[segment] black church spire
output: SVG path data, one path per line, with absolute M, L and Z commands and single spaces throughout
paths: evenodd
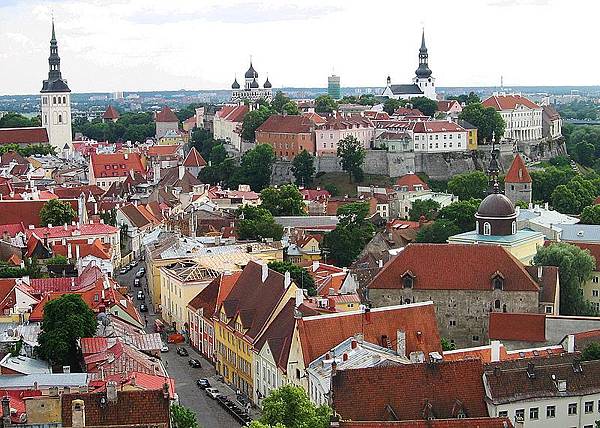
M 66 81 L 62 79 L 60 68 L 60 58 L 58 52 L 58 46 L 56 38 L 54 20 L 52 20 L 52 33 L 50 43 L 50 55 L 48 59 L 49 66 L 48 79 L 43 82 L 43 87 L 41 92 L 70 92 Z

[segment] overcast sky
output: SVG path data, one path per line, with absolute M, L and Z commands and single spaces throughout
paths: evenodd
M 600 72 L 600 59 L 594 47 L 598 38 L 598 16 L 600 5 L 594 0 L 437 0 L 421 1 L 379 0 L 272 0 L 266 1 L 214 0 L 0 0 L 0 95 L 38 93 L 43 78 L 47 75 L 51 18 L 54 12 L 63 75 L 74 92 L 197 89 L 229 89 L 234 77 L 242 80 L 251 54 L 262 85 L 267 73 L 273 86 L 324 87 L 332 71 L 341 76 L 342 86 L 383 86 L 388 73 L 394 83 L 408 83 L 415 73 L 422 26 L 425 30 L 431 68 L 439 86 L 496 86 L 503 74 L 505 85 L 597 85 Z

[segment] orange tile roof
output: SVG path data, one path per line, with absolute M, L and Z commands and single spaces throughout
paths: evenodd
M 532 179 L 523 160 L 519 154 L 517 153 L 505 177 L 505 182 L 510 183 L 532 183 Z
M 147 151 L 147 155 L 151 157 L 162 156 L 175 156 L 181 147 L 180 145 L 155 145 L 150 147 L 149 147 Z
M 120 116 L 117 110 L 111 105 L 109 105 L 102 117 L 104 118 L 102 119 L 107 119 L 111 120 L 118 119 Z
M 175 114 L 168 106 L 164 106 L 161 111 L 156 114 L 156 122 L 162 122 L 162 123 L 166 122 L 171 123 L 176 122 L 180 122 Z
M 206 161 L 205 161 L 201 155 L 196 149 L 195 147 L 192 147 L 185 159 L 183 163 L 184 166 L 189 167 L 202 167 L 207 165 Z
M 144 176 L 146 172 L 141 160 L 140 153 L 133 153 L 108 153 L 102 154 L 92 153 L 90 157 L 90 165 L 96 178 L 105 177 L 125 177 L 131 174 L 131 172 L 136 172 Z
M 546 342 L 545 329 L 545 314 L 529 313 L 509 313 L 491 312 L 489 316 L 489 322 L 488 335 L 491 340 L 515 341 L 534 342 Z
M 537 109 L 542 108 L 525 97 L 516 94 L 514 95 L 494 95 L 488 98 L 482 102 L 484 107 L 492 107 L 497 110 L 511 110 L 516 109 L 518 105 L 522 105 L 531 109 Z
M 422 190 L 429 190 L 428 185 L 417 175 L 413 173 L 409 173 L 402 176 L 397 179 L 395 185 L 400 187 L 407 186 L 409 191 L 415 191 L 415 186 L 419 185 L 422 186 Z
M 0 129 L 0 145 L 7 144 L 44 144 L 49 142 L 48 134 L 45 128 L 41 127 L 28 127 L 24 128 L 8 128 Z

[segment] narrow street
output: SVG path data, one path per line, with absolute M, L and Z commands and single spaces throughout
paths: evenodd
M 188 407 L 196 413 L 199 425 L 203 428 L 232 428 L 241 425 L 224 410 L 219 404 L 196 385 L 196 380 L 202 378 L 208 378 L 211 386 L 216 388 L 223 394 L 228 396 L 231 400 L 235 400 L 235 392 L 225 385 L 217 380 L 215 368 L 187 344 L 182 345 L 190 354 L 188 357 L 179 356 L 176 352 L 176 348 L 181 345 L 169 344 L 169 352 L 160 354 L 170 376 L 175 380 L 175 386 L 181 405 Z M 141 261 L 138 265 L 123 275 L 116 275 L 116 279 L 121 285 L 126 285 L 138 309 L 142 301 L 136 300 L 138 290 L 142 290 L 146 297 L 145 302 L 149 308 L 149 312 L 140 312 L 142 318 L 146 317 L 147 321 L 146 332 L 154 333 L 154 320 L 158 317 L 152 311 L 148 293 L 146 275 L 140 280 L 141 287 L 134 287 L 135 274 L 145 264 Z M 201 360 L 202 368 L 192 368 L 187 361 L 192 358 Z

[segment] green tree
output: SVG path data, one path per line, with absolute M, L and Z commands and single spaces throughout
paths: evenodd
M 62 266 L 70 264 L 68 260 L 65 256 L 58 254 L 48 259 L 46 262 L 47 265 L 55 265 Z
M 271 108 L 276 112 L 280 114 L 284 113 L 284 107 L 287 103 L 291 101 L 290 98 L 281 91 L 277 91 L 271 103 Z
M 437 102 L 433 100 L 426 97 L 420 97 L 410 98 L 410 102 L 413 106 L 413 108 L 417 109 L 423 113 L 424 115 L 433 117 L 437 109 Z
M 240 165 L 240 179 L 251 187 L 254 191 L 259 192 L 269 185 L 272 172 L 272 168 L 276 158 L 273 148 L 267 144 L 259 144 L 254 148 L 245 153 L 242 157 Z
M 315 406 L 309 399 L 306 393 L 302 388 L 288 384 L 273 391 L 262 401 L 263 407 L 260 422 L 269 426 L 276 426 L 279 424 L 286 428 L 328 428 L 330 424 L 331 409 L 326 406 Z
M 455 349 L 455 344 L 452 343 L 445 338 L 441 338 L 441 342 L 442 350 L 445 351 L 450 351 Z
M 582 212 L 580 217 L 581 223 L 586 224 L 591 224 L 600 225 L 600 205 L 591 205 L 585 207 Z
M 258 109 L 253 110 L 247 113 L 244 118 L 242 124 L 242 130 L 241 135 L 244 140 L 251 142 L 255 142 L 255 133 L 256 129 L 266 121 L 274 112 L 271 108 L 265 105 L 261 105 Z
M 47 226 L 50 224 L 57 225 L 72 224 L 70 223 L 76 219 L 76 212 L 69 203 L 58 199 L 51 199 L 43 205 L 40 211 L 40 221 L 43 226 Z
M 553 191 L 560 185 L 566 184 L 574 175 L 574 173 L 570 166 L 566 168 L 558 168 L 553 165 L 542 170 L 531 171 L 530 174 L 532 178 L 532 196 L 535 201 L 551 202 Z
M 265 424 L 257 420 L 255 420 L 250 423 L 249 428 L 286 428 L 283 424 L 279 423 L 275 424 L 276 425 Z
M 374 232 L 374 227 L 366 218 L 369 214 L 369 203 L 359 202 L 343 205 L 337 209 L 337 214 L 339 221 L 337 228 L 325 235 L 322 246 L 325 252 L 329 254 L 332 259 L 342 266 L 348 266 L 353 262 L 373 236 Z
M 0 128 L 11 128 L 34 127 L 41 125 L 39 118 L 35 117 L 30 119 L 20 114 L 12 112 L 9 112 L 0 118 Z
M 436 201 L 429 199 L 418 199 L 412 202 L 412 206 L 409 212 L 409 217 L 410 221 L 419 221 L 422 216 L 427 220 L 434 220 L 437 216 L 437 214 L 440 208 L 440 204 Z
M 228 154 L 223 144 L 218 144 L 214 146 L 211 149 L 209 157 L 211 164 L 216 165 L 220 165 L 228 158 Z
M 443 220 L 436 220 L 430 225 L 421 227 L 417 233 L 415 241 L 419 243 L 446 243 L 449 237 L 460 233 L 460 229 L 453 221 Z
M 377 98 L 374 94 L 362 94 L 358 99 L 358 104 L 366 106 L 372 106 L 378 104 L 379 102 Z
M 466 94 L 462 94 L 458 96 L 448 96 L 447 99 L 450 100 L 456 100 L 460 103 L 466 105 L 476 103 L 480 103 L 481 101 L 478 95 L 471 91 L 468 95 Z
M 575 157 L 577 161 L 581 164 L 585 166 L 592 166 L 595 160 L 595 152 L 596 150 L 593 144 L 582 141 L 575 146 Z
M 302 195 L 296 186 L 292 184 L 288 184 L 277 187 L 268 187 L 262 190 L 261 195 L 261 207 L 268 210 L 274 216 L 300 216 L 306 214 L 305 206 Z
M 183 122 L 188 119 L 196 115 L 196 108 L 200 107 L 203 105 L 199 103 L 191 103 L 175 112 L 175 114 L 178 118 L 180 122 Z
M 383 110 L 390 115 L 392 115 L 398 108 L 402 107 L 405 103 L 404 103 L 399 100 L 392 98 L 388 98 L 384 103 Z
M 238 235 L 241 240 L 255 240 L 272 239 L 275 241 L 281 240 L 283 234 L 283 230 L 282 226 L 276 223 L 271 213 L 265 208 L 248 205 L 238 209 L 237 214 L 238 219 L 237 230 Z
M 552 202 L 554 209 L 560 212 L 572 214 L 579 214 L 587 206 L 592 204 L 597 194 L 597 189 L 594 183 L 590 180 L 588 180 L 581 176 L 575 176 L 566 184 L 557 186 L 552 193 Z
M 69 365 L 73 370 L 78 369 L 81 358 L 81 353 L 78 346 L 78 340 L 84 337 L 94 337 L 97 326 L 95 314 L 82 299 L 80 295 L 74 294 L 67 294 L 48 302 L 44 307 L 44 313 L 41 328 L 41 332 L 38 337 L 39 345 L 36 349 L 37 354 L 52 365 Z
M 300 113 L 298 105 L 294 102 L 292 101 L 288 101 L 283 107 L 283 112 L 288 115 L 299 115 Z
M 485 107 L 480 103 L 471 103 L 463 108 L 462 112 L 459 114 L 459 118 L 468 122 L 477 127 L 478 142 L 486 141 L 491 142 L 493 136 L 495 136 L 497 142 L 503 136 L 505 128 L 505 123 L 500 114 L 492 107 Z
M 581 355 L 581 360 L 584 361 L 600 360 L 600 343 L 596 342 L 591 343 L 585 347 Z
M 342 169 L 348 173 L 351 181 L 361 181 L 364 175 L 362 167 L 366 154 L 365 150 L 359 141 L 354 136 L 350 135 L 338 141 L 337 155 L 340 159 Z
M 488 177 L 482 171 L 473 171 L 455 175 L 449 180 L 447 185 L 448 191 L 456 196 L 461 200 L 474 199 L 480 199 L 484 197 L 488 189 Z
M 111 209 L 107 211 L 105 211 L 100 213 L 100 217 L 104 222 L 104 223 L 109 225 L 116 226 L 117 225 L 116 218 L 116 209 Z
M 290 275 L 296 286 L 306 290 L 309 295 L 312 296 L 316 295 L 316 292 L 314 280 L 305 268 L 291 262 L 277 261 L 273 261 L 268 264 L 268 267 L 280 273 L 285 274 L 285 272 L 290 272 Z
M 461 233 L 464 232 L 475 230 L 475 215 L 481 202 L 481 199 L 470 199 L 466 200 L 462 200 L 452 203 L 438 211 L 438 219 L 451 221 L 457 225 Z
M 181 405 L 174 404 L 170 406 L 170 411 L 171 419 L 173 423 L 173 428 L 199 428 L 196 416 L 190 409 Z
M 556 266 L 559 268 L 560 290 L 560 315 L 596 315 L 596 311 L 593 308 L 590 303 L 585 300 L 581 291 L 584 283 L 589 280 L 596 265 L 596 261 L 589 251 L 567 243 L 553 243 L 551 245 L 539 248 L 532 262 L 538 266 Z
M 338 106 L 337 102 L 330 96 L 328 95 L 319 95 L 315 100 L 315 111 L 318 113 L 331 113 L 338 110 Z
M 316 170 L 314 164 L 314 157 L 305 150 L 302 151 L 302 152 L 295 156 L 292 162 L 292 166 L 291 170 L 295 178 L 296 184 L 308 187 L 312 185 L 313 178 Z

